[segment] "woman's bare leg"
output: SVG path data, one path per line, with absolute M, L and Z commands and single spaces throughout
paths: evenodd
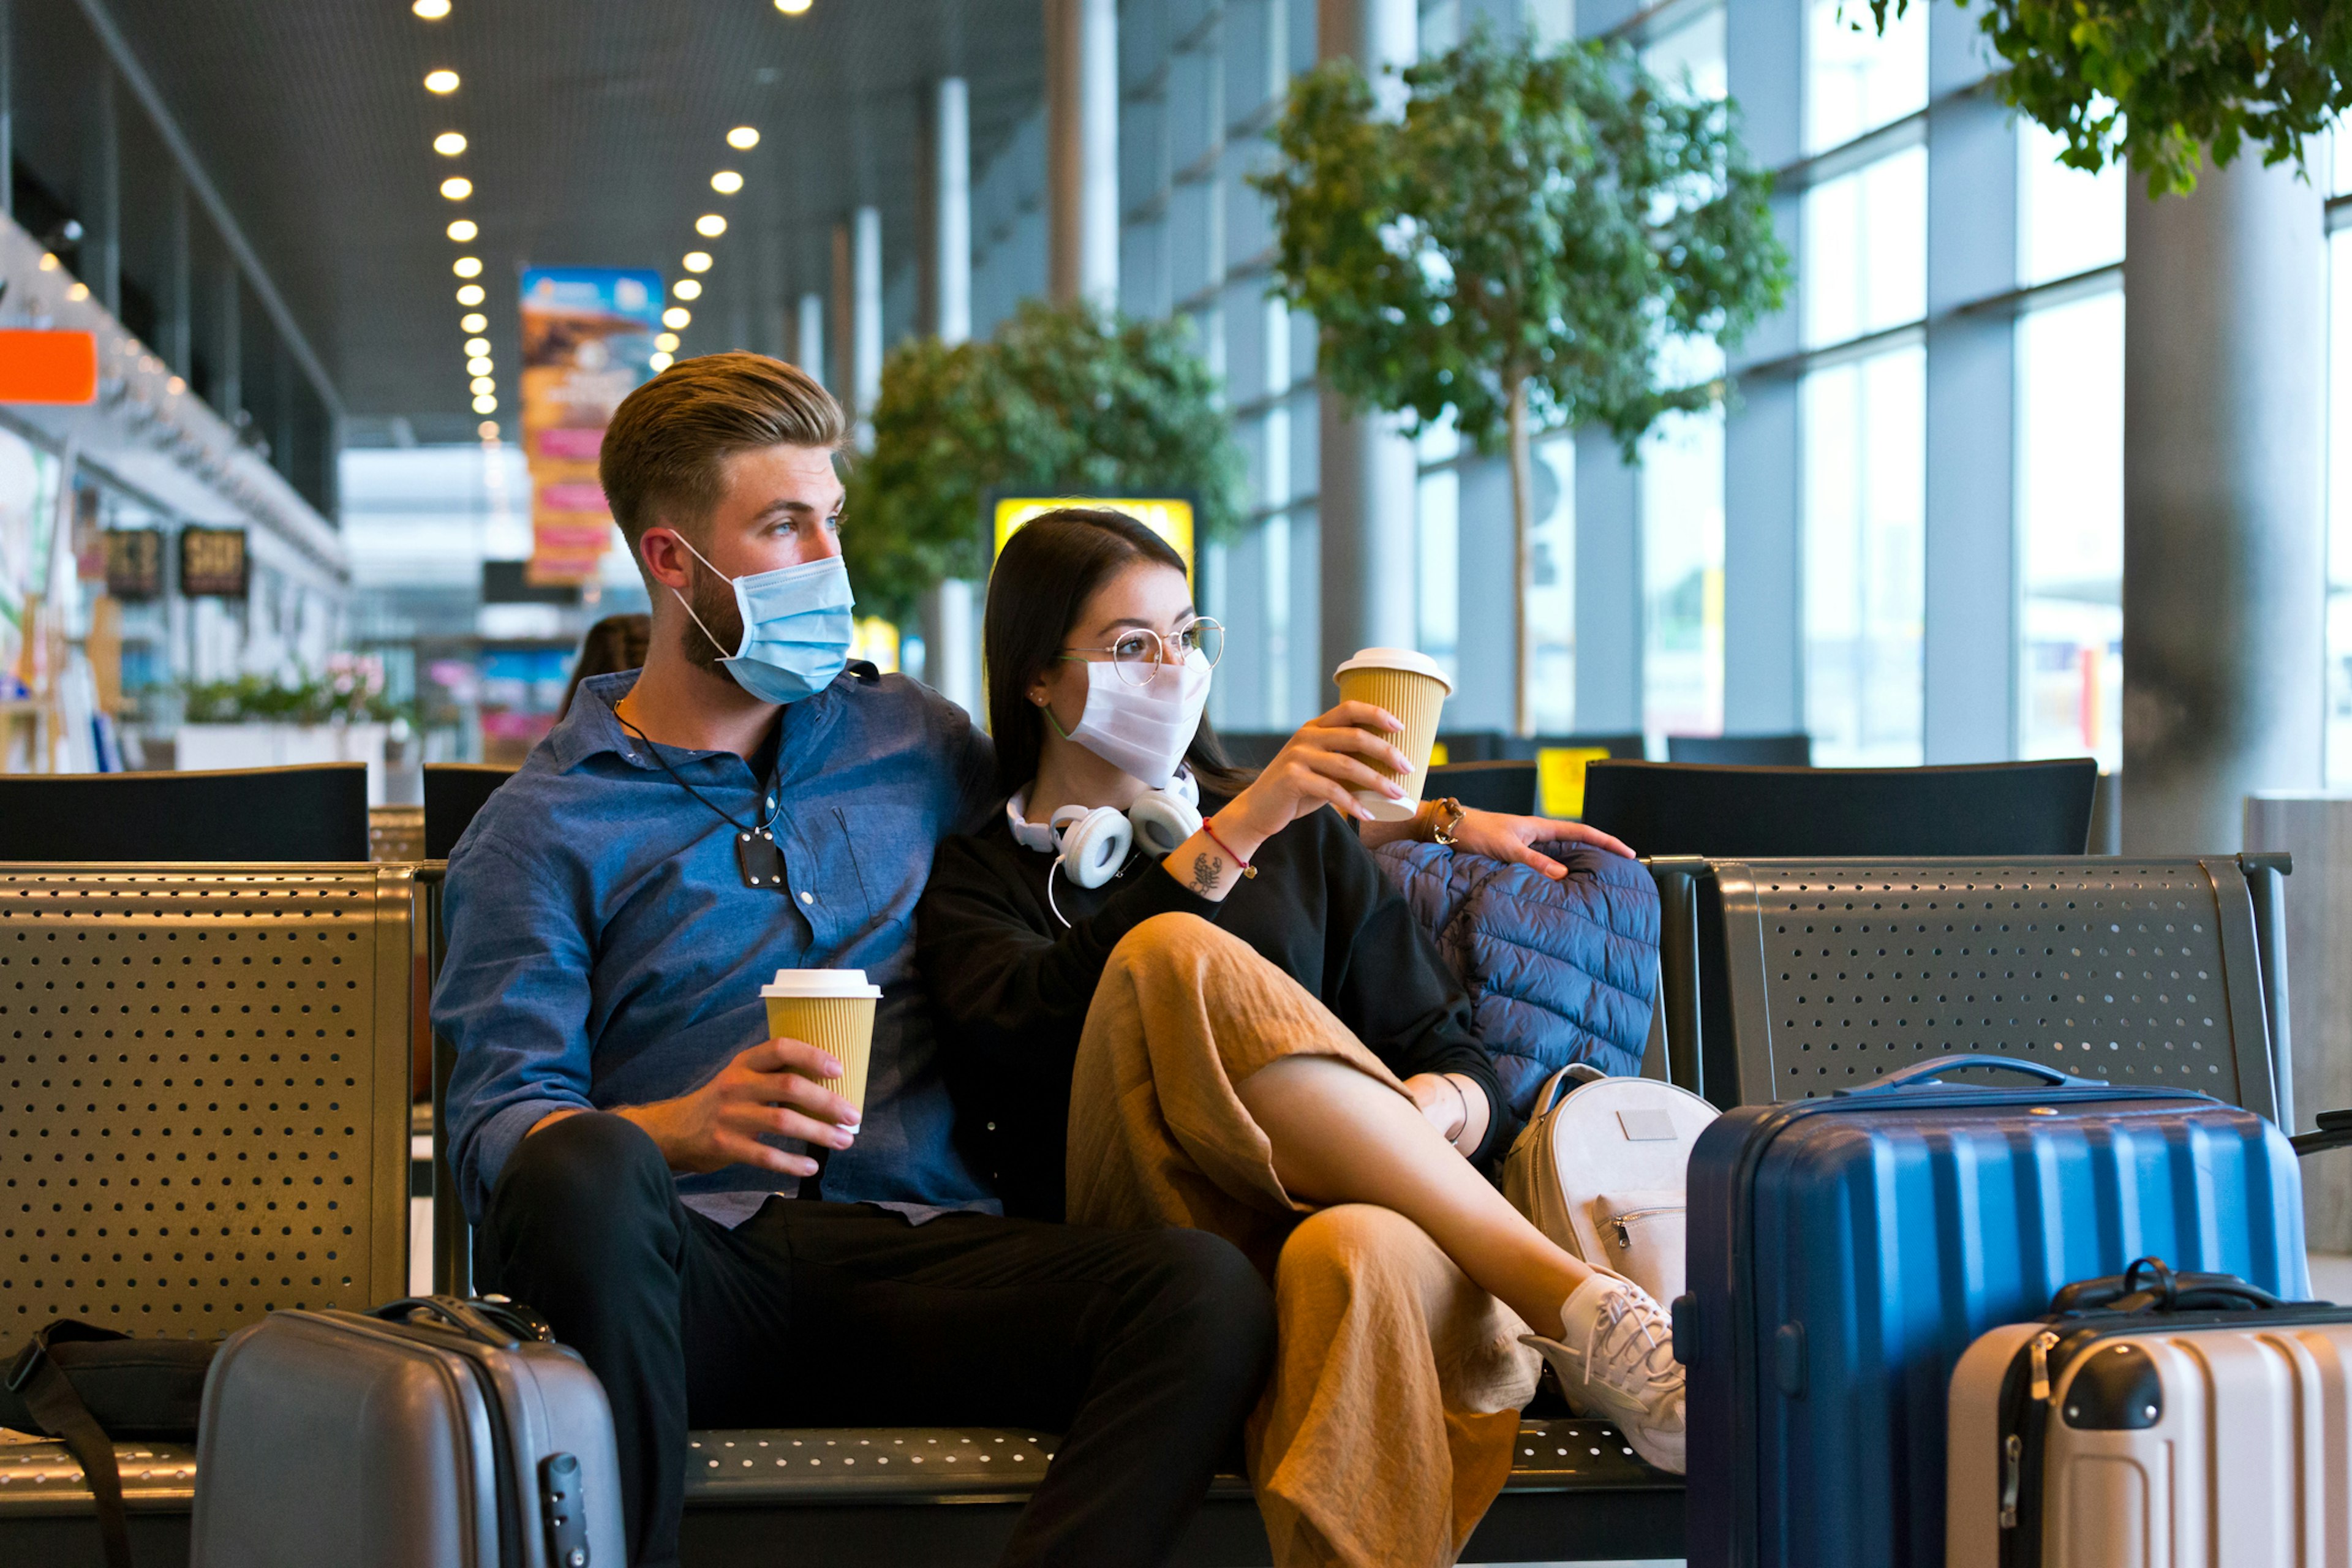
M 1274 1166 L 1286 1191 L 1317 1204 L 1370 1203 L 1393 1210 L 1418 1224 L 1473 1281 L 1496 1296 L 1542 1335 L 1559 1334 L 1562 1302 L 1595 1272 L 1546 1237 L 1460 1155 L 1407 1099 L 1353 1067 L 1330 1057 L 1284 1057 L 1237 1083 L 1234 1089 L 1272 1145 Z

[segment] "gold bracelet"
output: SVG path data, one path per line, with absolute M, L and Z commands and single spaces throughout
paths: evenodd
M 1465 809 L 1455 797 L 1444 797 L 1433 803 L 1440 809 L 1441 816 L 1431 826 L 1430 841 L 1451 848 L 1456 842 L 1455 836 L 1466 815 Z

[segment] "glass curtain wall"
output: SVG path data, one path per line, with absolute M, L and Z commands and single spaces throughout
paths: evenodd
M 1908 765 L 1922 761 L 1924 705 L 1927 214 L 1928 161 L 1924 114 L 1928 96 L 1927 8 L 1915 5 L 1880 35 L 1855 26 L 1834 0 L 1813 0 L 1808 18 L 1804 147 L 1813 163 L 1802 205 L 1802 342 L 1815 355 L 1801 386 L 1804 710 L 1820 764 Z
M 2352 142 L 2341 127 L 2330 138 L 2329 200 L 2326 206 L 2330 278 L 2327 514 L 2328 518 L 2326 658 L 2325 779 L 2330 788 L 2352 787 Z

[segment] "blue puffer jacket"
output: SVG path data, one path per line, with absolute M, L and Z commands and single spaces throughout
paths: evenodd
M 1375 856 L 1386 878 L 1402 892 L 1472 1000 L 1475 1027 L 1494 1057 L 1507 1103 L 1507 1136 L 1524 1121 L 1542 1084 L 1563 1065 L 1584 1060 L 1612 1075 L 1638 1074 L 1646 1044 L 1657 984 L 1661 914 L 1654 881 L 1640 863 L 1582 846 L 1549 845 L 1544 850 L 1570 868 L 1565 880 L 1557 883 L 1529 868 L 1419 842 L 1383 846 Z

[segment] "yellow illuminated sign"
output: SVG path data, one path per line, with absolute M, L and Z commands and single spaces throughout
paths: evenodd
M 1581 819 L 1588 763 L 1610 760 L 1610 752 L 1604 748 L 1563 748 L 1545 747 L 1537 752 L 1539 805 L 1540 815 L 1558 819 Z
M 1086 497 L 1006 498 L 996 500 L 993 515 L 993 544 L 992 559 L 1002 552 L 1013 532 L 1041 514 L 1065 507 L 1090 507 L 1120 511 L 1142 522 L 1180 554 L 1189 575 L 1193 566 L 1194 518 L 1192 502 L 1179 499 L 1114 499 Z

